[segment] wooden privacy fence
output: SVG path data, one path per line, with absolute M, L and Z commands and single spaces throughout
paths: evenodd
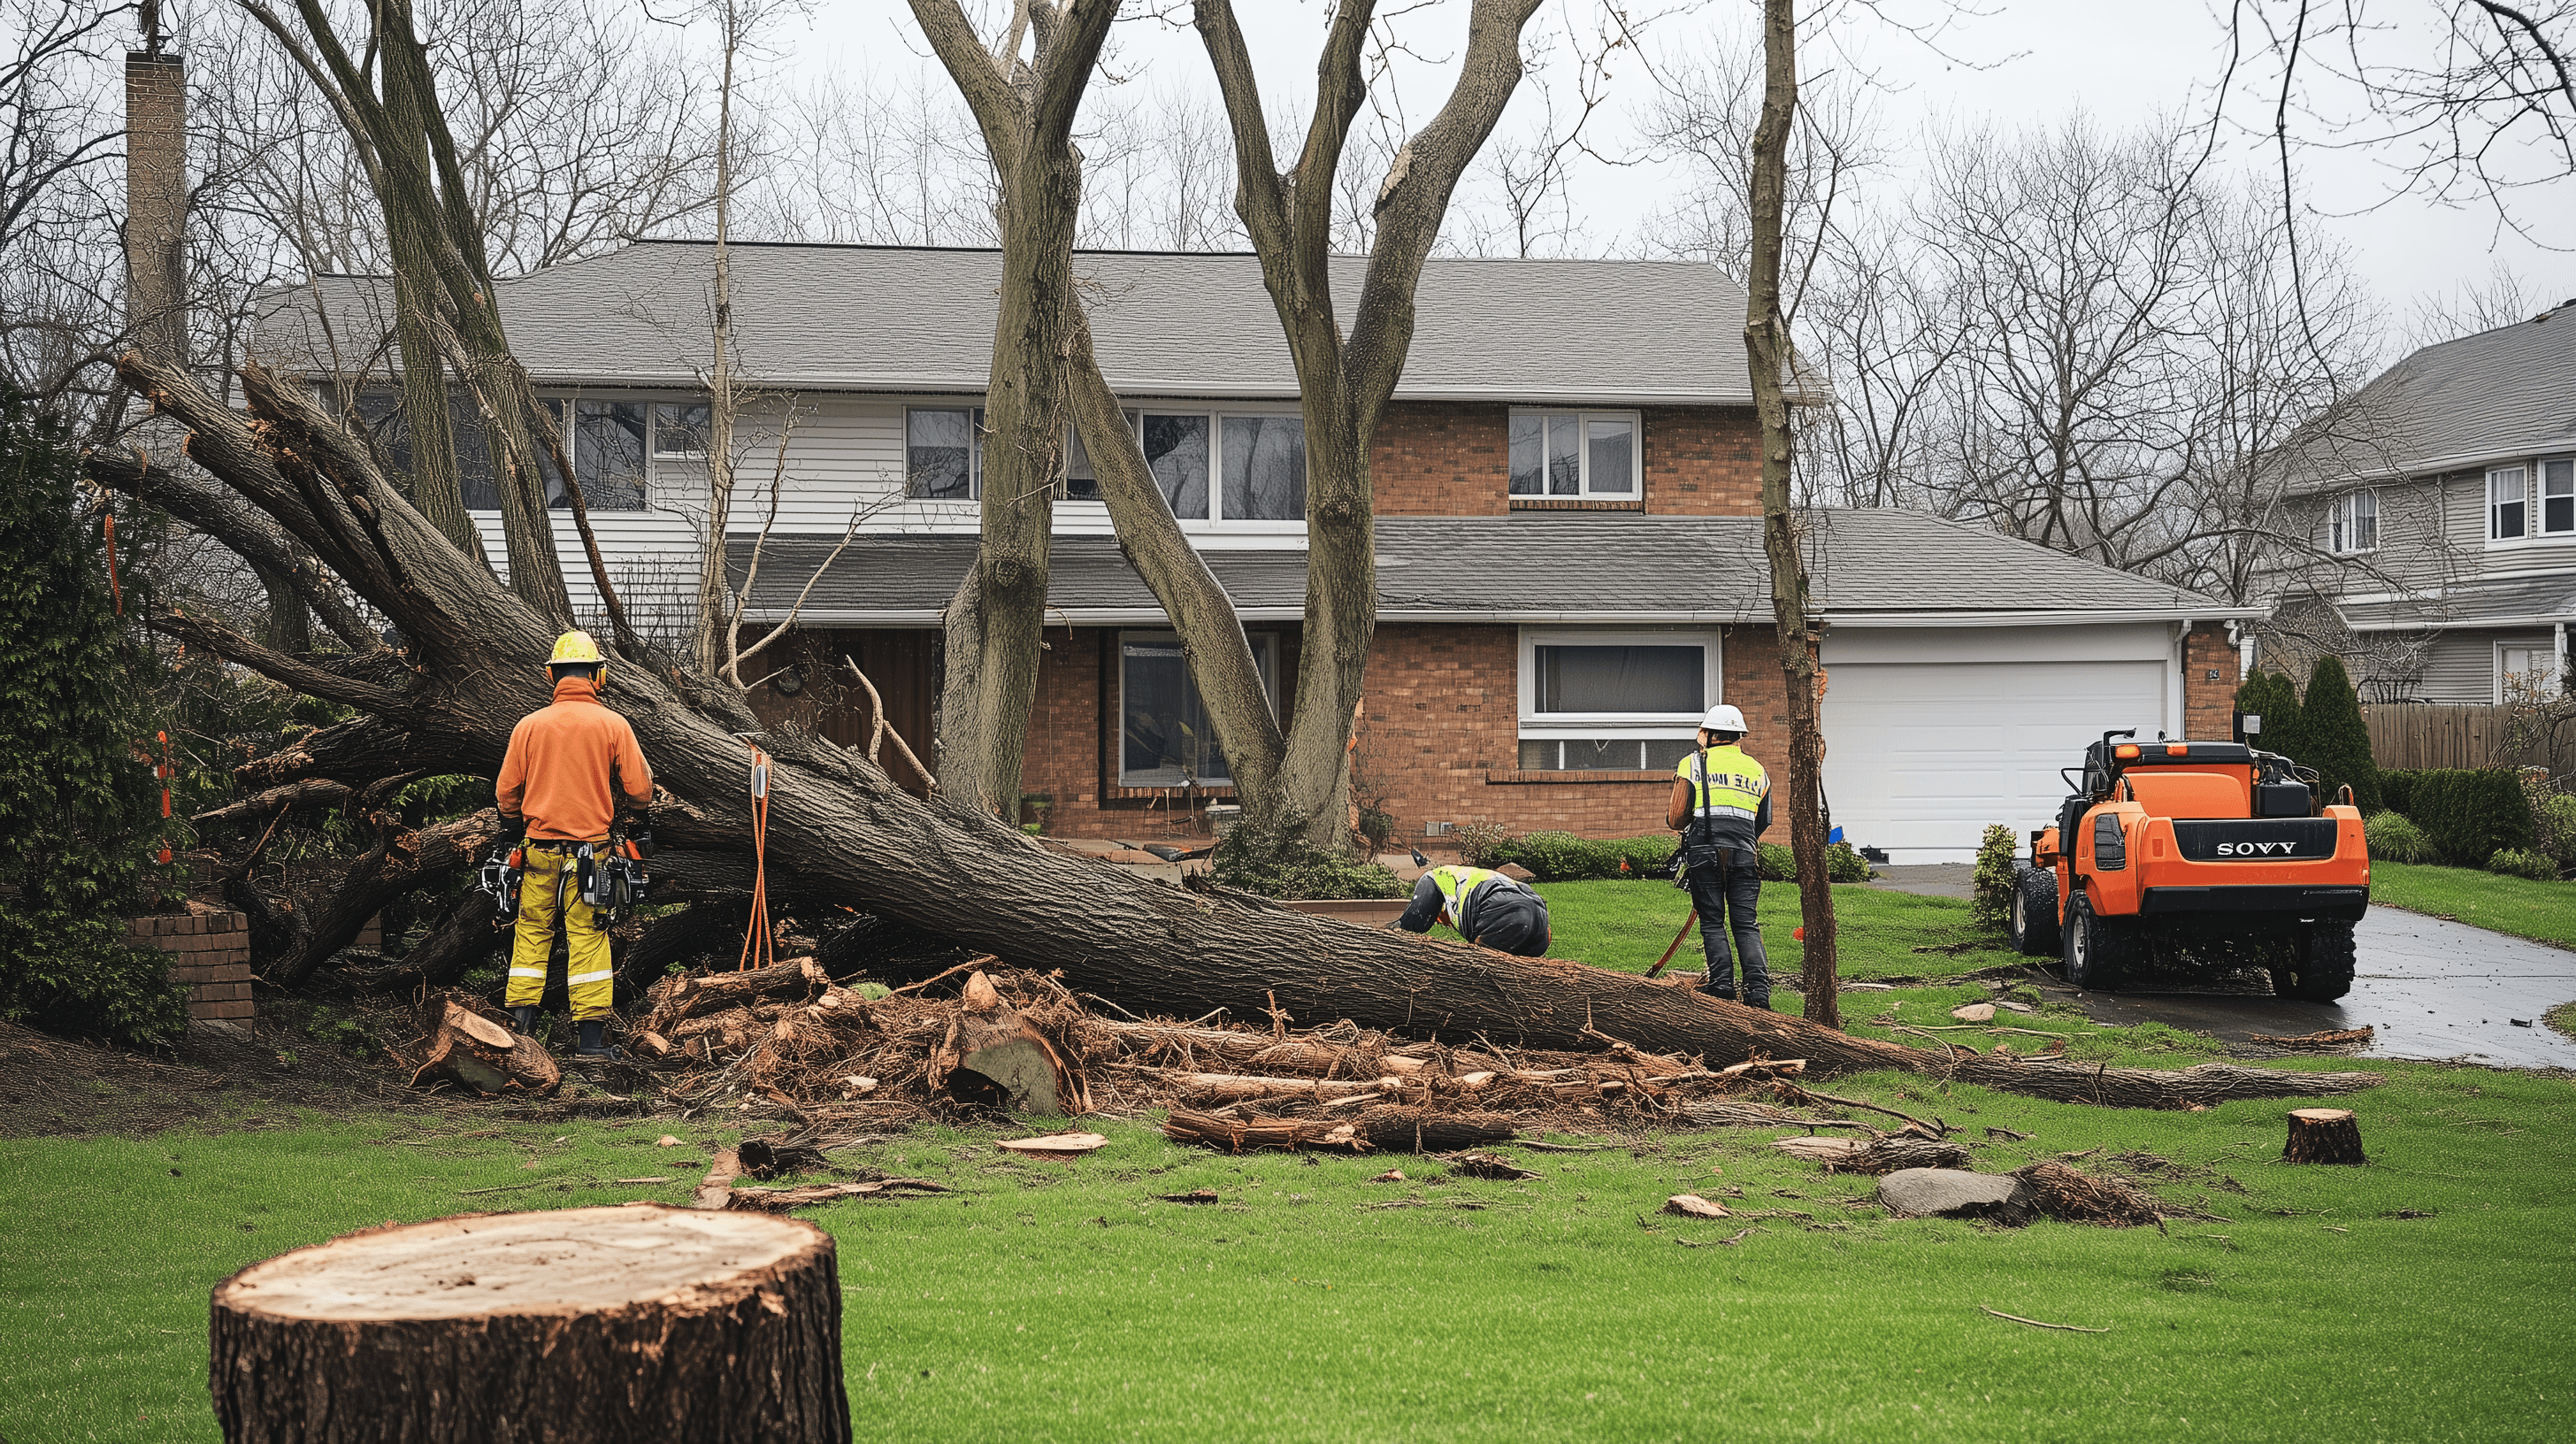
M 2382 769 L 2474 768 L 2532 765 L 2547 766 L 2555 776 L 2563 776 L 2576 769 L 2576 726 L 2561 726 L 2534 745 L 2508 749 L 2514 708 L 2505 705 L 2383 704 L 2363 709 L 2375 762 Z

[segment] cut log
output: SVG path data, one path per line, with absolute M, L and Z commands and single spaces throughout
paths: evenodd
M 422 1063 L 410 1081 L 416 1088 L 445 1082 L 480 1094 L 522 1093 L 548 1096 L 561 1085 L 561 1069 L 538 1041 L 515 1034 L 507 1025 L 473 1010 L 454 997 L 444 999 L 439 1022 L 432 1035 Z
M 2297 1109 L 2287 1113 L 2287 1134 L 2283 1158 L 2293 1164 L 2327 1164 L 2360 1165 L 2366 1162 L 2356 1116 L 2350 1109 Z
M 252 1265 L 216 1286 L 212 1297 L 210 1377 L 216 1415 L 229 1444 L 356 1444 L 399 1439 L 435 1444 L 511 1439 L 609 1444 L 632 1440 L 841 1442 L 851 1438 L 841 1372 L 840 1297 L 831 1235 L 796 1220 L 645 1205 L 450 1218 L 367 1230 Z
M 1844 1172 L 1881 1176 L 1904 1169 L 1967 1169 L 1972 1161 L 1967 1149 L 1956 1144 L 1902 1135 L 1870 1140 L 1834 1138 L 1792 1138 L 1775 1141 L 1773 1148 L 1820 1164 L 1827 1173 Z
M 648 999 L 651 1009 L 643 1026 L 675 1038 L 681 1036 L 676 1024 L 731 1009 L 747 1009 L 755 1004 L 789 1001 L 801 1004 L 823 991 L 830 980 L 810 957 L 781 962 L 764 968 L 675 978 L 655 986 Z
M 1004 1000 L 981 970 L 970 974 L 960 999 L 961 1011 L 932 1063 L 933 1086 L 943 1086 L 959 1100 L 1019 1113 L 1050 1115 L 1087 1113 L 1091 1106 L 1083 1080 L 1044 1036 Z

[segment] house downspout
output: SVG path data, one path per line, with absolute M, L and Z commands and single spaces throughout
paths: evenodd
M 2187 697 L 2189 672 L 2188 639 L 2196 623 L 2195 619 L 2185 618 L 2178 623 L 2174 644 L 2172 676 L 2176 682 L 2168 698 L 2163 736 L 2170 739 L 2187 737 Z

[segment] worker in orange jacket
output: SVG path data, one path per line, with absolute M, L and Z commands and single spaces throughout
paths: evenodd
M 577 880 L 584 843 L 602 860 L 620 799 L 642 806 L 652 799 L 652 777 L 629 722 L 597 700 L 607 661 L 589 633 L 571 630 L 558 639 L 548 667 L 554 681 L 552 704 L 522 719 L 513 732 L 496 785 L 496 802 L 505 824 L 525 836 L 525 869 L 505 1000 L 521 1033 L 531 1033 L 546 982 L 556 916 L 562 915 L 568 948 L 567 988 L 579 1037 L 576 1057 L 616 1057 L 602 1037 L 614 996 L 612 953 L 596 909 L 581 899 Z

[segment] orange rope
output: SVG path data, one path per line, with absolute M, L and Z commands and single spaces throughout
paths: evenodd
M 104 528 L 107 568 L 116 615 L 122 616 L 121 587 L 119 581 L 116 562 L 115 522 L 113 513 L 111 509 L 104 516 Z
M 756 966 L 766 967 L 774 963 L 774 942 L 767 904 L 765 878 L 765 842 L 768 808 L 768 793 L 771 771 L 768 758 L 756 745 L 747 742 L 751 752 L 752 827 L 755 856 L 755 878 L 749 923 L 738 970 Z

